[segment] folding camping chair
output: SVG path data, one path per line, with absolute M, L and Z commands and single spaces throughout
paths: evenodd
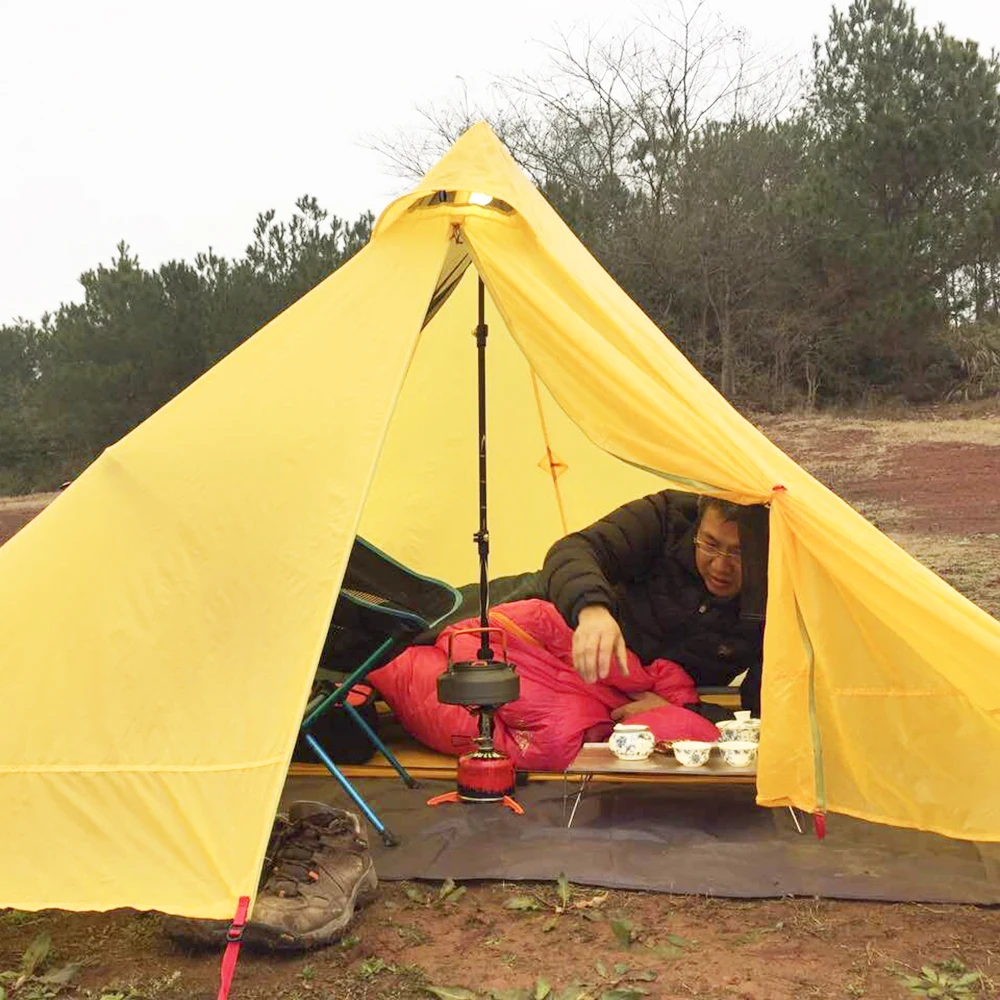
M 414 573 L 360 537 L 356 537 L 320 661 L 322 667 L 347 675 L 331 692 L 314 697 L 308 705 L 301 728 L 302 737 L 390 847 L 398 842 L 325 750 L 313 730 L 325 714 L 339 705 L 410 787 L 417 784 L 348 699 L 349 692 L 371 672 L 390 661 L 423 632 L 431 629 L 455 610 L 461 599 L 459 592 L 444 582 Z

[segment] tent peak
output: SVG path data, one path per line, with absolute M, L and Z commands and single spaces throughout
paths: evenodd
M 382 214 L 375 227 L 375 235 L 387 228 L 410 209 L 420 203 L 430 204 L 432 199 L 442 191 L 449 196 L 440 200 L 475 206 L 484 205 L 508 213 L 519 211 L 529 202 L 539 197 L 536 189 L 487 122 L 482 120 L 468 128 L 436 164 L 423 177 L 416 188 L 391 203 Z

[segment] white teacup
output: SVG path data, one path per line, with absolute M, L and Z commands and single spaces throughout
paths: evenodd
M 734 767 L 747 767 L 753 762 L 757 753 L 757 743 L 743 740 L 728 740 L 718 742 L 719 749 L 723 759 L 727 765 Z
M 759 743 L 760 733 L 760 719 L 752 718 L 750 711 L 742 710 L 734 712 L 734 718 L 724 720 L 716 724 L 720 734 L 720 741 L 743 741 Z
M 676 761 L 684 767 L 696 767 L 703 766 L 708 762 L 712 747 L 717 744 L 709 742 L 689 740 L 673 741 L 672 747 Z
M 735 719 L 726 719 L 716 723 L 720 736 L 720 741 L 731 741 L 741 739 L 740 731 L 744 724 L 741 720 Z
M 620 759 L 628 761 L 642 760 L 648 758 L 652 754 L 655 744 L 655 738 L 647 725 L 619 723 L 615 725 L 609 740 L 609 746 L 613 754 Z

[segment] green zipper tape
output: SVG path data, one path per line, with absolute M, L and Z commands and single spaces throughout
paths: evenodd
M 795 606 L 797 620 L 804 645 L 806 649 L 809 667 L 809 712 L 814 761 L 814 776 L 818 810 L 825 813 L 826 809 L 826 795 L 822 744 L 816 705 L 816 669 L 814 649 L 797 600 Z

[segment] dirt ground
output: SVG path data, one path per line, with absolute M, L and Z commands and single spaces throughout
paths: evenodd
M 521 912 L 505 907 L 531 890 L 546 904 L 557 899 L 553 886 L 470 885 L 457 902 L 438 902 L 439 885 L 387 883 L 340 944 L 313 953 L 288 957 L 242 955 L 234 987 L 233 1000 L 370 1000 L 413 1000 L 434 996 L 427 986 L 442 988 L 445 999 L 545 997 L 544 983 L 551 987 L 551 998 L 766 1000 L 917 997 L 905 982 L 925 965 L 953 980 L 979 972 L 969 994 L 943 992 L 943 996 L 995 997 L 1000 983 L 1000 914 L 986 909 L 808 900 L 740 901 L 614 892 L 598 907 L 555 915 L 551 911 Z M 163 935 L 157 915 L 118 912 L 111 914 L 18 915 L 4 919 L 0 939 L 0 968 L 17 970 L 24 950 L 41 932 L 51 934 L 53 953 L 47 967 L 57 970 L 69 962 L 84 962 L 62 996 L 131 1000 L 142 998 L 209 1000 L 217 994 L 218 954 L 188 951 Z M 572 887 L 572 901 L 594 899 L 595 890 Z M 48 997 L 22 989 L 11 997 Z
M 790 1000 L 796 998 L 1000 997 L 1000 912 L 982 908 L 810 900 L 741 901 L 614 892 L 601 899 L 595 890 L 571 886 L 570 908 L 558 915 L 556 887 L 491 884 L 458 886 L 386 884 L 340 944 L 309 955 L 286 958 L 243 956 L 232 996 L 246 1000 L 413 998 L 541 1000 L 639 1000 L 643 997 L 712 1000 Z M 1000 618 L 1000 409 L 947 408 L 911 419 L 806 416 L 760 417 L 757 423 L 786 451 L 903 546 L 986 610 Z M 173 943 L 162 931 L 156 914 L 29 914 L 0 912 L 0 1000 L 40 1000 L 51 997 L 127 1000 L 215 997 L 218 979 L 218 954 L 194 953 Z M 0 544 L 53 497 L 0 499 Z M 35 941 L 36 958 L 23 956 Z
M 54 499 L 59 493 L 41 493 L 20 497 L 0 497 L 0 544 L 6 541 Z

